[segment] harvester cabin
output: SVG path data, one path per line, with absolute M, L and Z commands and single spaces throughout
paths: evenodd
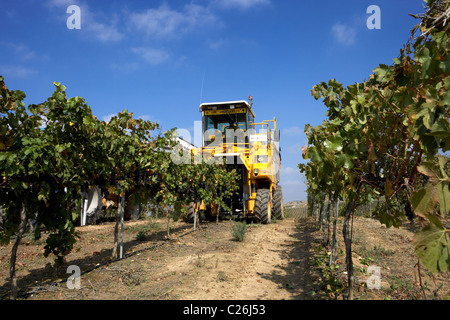
M 211 137 L 210 132 L 220 132 L 225 143 L 226 134 L 227 130 L 239 130 L 247 137 L 247 130 L 249 130 L 254 121 L 255 115 L 250 104 L 246 101 L 231 101 L 229 102 L 209 103 L 201 104 L 200 111 L 202 113 L 203 129 L 203 147 L 206 147 L 214 141 Z M 248 142 L 246 137 L 246 144 Z

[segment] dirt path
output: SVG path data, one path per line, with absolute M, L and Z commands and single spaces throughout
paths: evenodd
M 203 224 L 199 230 L 189 233 L 193 226 L 182 222 L 172 223 L 172 234 L 176 241 L 165 241 L 165 220 L 130 222 L 126 224 L 125 235 L 125 253 L 132 256 L 117 262 L 108 263 L 112 245 L 112 224 L 79 228 L 80 238 L 73 251 L 67 258 L 67 265 L 58 271 L 47 267 L 52 258 L 42 258 L 43 239 L 38 242 L 25 240 L 19 251 L 18 269 L 19 283 L 23 298 L 32 299 L 102 299 L 115 300 L 119 299 L 148 300 L 162 299 L 167 300 L 187 299 L 192 300 L 257 300 L 306 299 L 311 285 L 307 260 L 310 255 L 308 251 L 309 231 L 298 225 L 294 219 L 287 219 L 268 225 L 249 225 L 244 242 L 234 241 L 230 232 L 233 221 L 223 221 L 218 224 L 213 223 Z M 81 272 L 97 267 L 81 276 L 81 288 L 69 290 L 65 281 L 70 275 L 65 272 L 68 265 L 75 265 L 80 267 Z M 9 250 L 8 246 L 0 250 L 0 260 L 1 270 L 6 271 Z M 0 289 L 3 294 L 9 289 L 7 275 L 2 272 Z M 148 234 L 145 241 L 137 241 L 136 236 L 139 232 Z M 61 282 L 55 286 L 54 280 Z
M 30 235 L 25 236 L 18 250 L 17 271 L 21 299 L 64 300 L 232 300 L 313 300 L 343 299 L 342 293 L 336 295 L 332 288 L 325 288 L 321 283 L 336 285 L 345 284 L 347 279 L 342 234 L 342 218 L 338 221 L 339 247 L 334 279 L 328 277 L 325 265 L 329 259 L 329 248 L 322 247 L 323 231 L 317 230 L 317 221 L 309 219 L 287 219 L 267 225 L 249 225 L 244 242 L 234 241 L 231 234 L 232 221 L 205 223 L 196 231 L 192 233 L 192 225 L 181 222 L 171 222 L 172 241 L 166 238 L 166 219 L 125 222 L 124 243 L 125 259 L 113 263 L 110 259 L 113 242 L 114 223 L 78 228 L 80 237 L 71 253 L 67 257 L 67 264 L 58 270 L 50 267 L 53 257 L 43 258 L 45 236 L 36 242 Z M 432 275 L 419 265 L 411 243 L 415 232 L 421 223 L 407 223 L 399 229 L 387 228 L 374 219 L 355 217 L 352 248 L 355 280 L 355 299 L 369 300 L 376 299 L 406 300 L 413 299 L 440 299 L 450 291 L 450 273 Z M 9 256 L 12 244 L 0 247 L 0 297 L 7 298 L 9 290 Z M 369 265 L 379 266 L 381 271 L 381 289 L 369 290 L 366 283 L 369 276 L 367 269 Z M 81 273 L 81 288 L 69 289 L 67 285 L 68 274 L 66 269 L 71 265 L 79 267 Z
M 291 299 L 304 299 L 308 291 L 308 283 L 303 276 L 308 270 L 307 263 L 308 252 L 303 251 L 310 246 L 304 245 L 307 240 L 306 234 L 297 229 L 293 219 L 288 219 L 275 224 L 252 227 L 251 226 L 243 242 L 233 244 L 233 250 L 209 250 L 199 255 L 197 263 L 189 263 L 189 258 L 181 262 L 180 266 L 192 265 L 188 270 L 184 269 L 190 279 L 188 285 L 179 287 L 173 293 L 186 299 L 215 300 L 247 300 L 268 299 L 272 300 Z

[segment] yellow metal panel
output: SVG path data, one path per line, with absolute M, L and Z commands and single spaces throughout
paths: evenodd
M 248 200 L 247 205 L 248 209 L 248 213 L 252 214 L 254 213 L 255 201 L 256 200 Z
M 211 110 L 205 111 L 205 115 L 218 115 L 231 114 L 246 113 L 246 108 L 238 108 L 236 109 L 215 110 Z

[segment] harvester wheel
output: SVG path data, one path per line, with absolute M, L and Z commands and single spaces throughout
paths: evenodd
M 271 222 L 271 215 L 270 194 L 270 190 L 268 189 L 259 189 L 257 192 L 255 204 L 255 214 L 258 220 L 263 224 L 267 224 Z
M 124 219 L 125 221 L 132 220 L 139 220 L 139 219 L 141 215 L 141 206 L 142 205 L 133 203 L 131 197 L 133 196 L 131 196 L 125 200 L 124 215 Z
M 102 206 L 103 208 L 102 197 L 102 192 L 100 188 L 96 186 L 94 186 L 88 190 L 87 195 L 88 202 L 86 210 L 86 224 L 88 225 L 95 224 L 99 218 L 101 214 Z
M 274 191 L 273 204 L 273 217 L 279 220 L 283 220 L 284 218 L 284 214 L 283 197 L 282 188 L 281 186 L 277 186 L 277 188 L 275 192 Z
M 188 223 L 193 223 L 194 221 L 195 208 L 195 204 L 193 203 L 192 202 L 189 206 L 185 216 L 184 221 Z

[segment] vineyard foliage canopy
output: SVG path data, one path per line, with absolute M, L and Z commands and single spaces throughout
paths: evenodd
M 448 18 L 449 2 L 429 0 L 427 12 L 421 17 L 421 22 L 412 29 L 411 36 L 392 65 L 379 65 L 365 81 L 345 87 L 335 79 L 315 85 L 310 93 L 316 100 L 321 99 L 327 108 L 326 119 L 321 125 L 314 127 L 306 125 L 305 130 L 308 140 L 308 146 L 303 147 L 303 158 L 309 160 L 307 164 L 299 164 L 300 171 L 304 173 L 307 179 L 309 198 L 320 202 L 322 193 L 330 194 L 338 193 L 340 197 L 355 205 L 380 199 L 385 200 L 376 210 L 379 220 L 388 227 L 401 225 L 406 215 L 413 213 L 428 222 L 426 226 L 416 233 L 413 244 L 416 252 L 423 264 L 432 272 L 444 272 L 449 269 L 450 263 L 449 217 L 450 213 L 450 178 L 448 153 L 450 149 L 450 129 L 449 125 L 450 105 L 450 84 L 449 29 L 448 22 L 441 17 Z

